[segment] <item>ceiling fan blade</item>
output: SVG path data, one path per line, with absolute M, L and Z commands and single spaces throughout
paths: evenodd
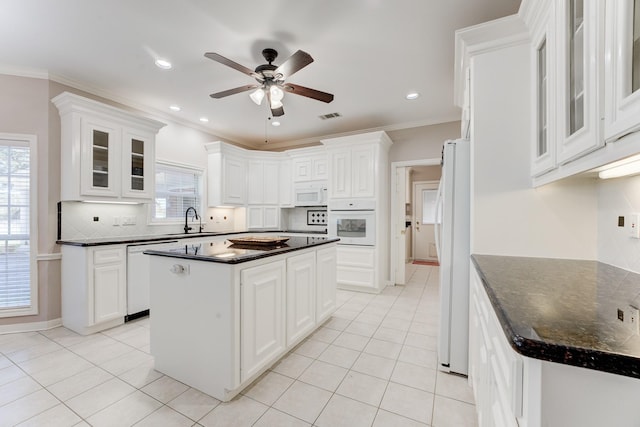
M 227 90 L 216 93 L 211 94 L 210 97 L 217 99 L 218 99 L 235 94 L 245 92 L 259 87 L 259 85 L 255 84 L 253 85 L 247 85 Z
M 274 71 L 274 74 L 281 74 L 283 78 L 287 78 L 314 61 L 312 57 L 307 53 L 303 51 L 299 50 L 292 55 L 282 64 Z
M 216 53 L 208 52 L 203 55 L 210 59 L 232 68 L 237 70 L 243 73 L 253 77 L 255 73 L 254 70 L 248 68 L 231 60 Z
M 318 100 L 327 103 L 333 102 L 334 95 L 329 93 L 323 92 L 313 89 L 302 86 L 289 83 L 285 83 L 282 87 L 287 92 L 307 97 Z

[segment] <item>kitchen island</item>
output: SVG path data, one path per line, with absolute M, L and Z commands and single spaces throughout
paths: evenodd
M 223 401 L 228 401 L 328 319 L 335 309 L 336 281 L 336 243 L 339 239 L 323 237 L 291 237 L 284 242 L 271 246 L 239 245 L 226 241 L 214 240 L 177 249 L 144 251 L 151 256 L 151 352 L 155 359 L 155 369 Z
M 640 297 L 640 275 L 595 261 L 474 255 L 472 261 L 470 308 L 470 381 L 474 387 L 480 427 L 497 425 L 512 426 L 637 426 L 640 414 L 637 398 L 640 394 L 640 340 L 636 307 Z

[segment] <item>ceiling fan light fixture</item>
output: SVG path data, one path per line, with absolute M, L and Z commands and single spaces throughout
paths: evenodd
M 272 85 L 270 87 L 270 93 L 272 101 L 272 105 L 274 100 L 278 102 L 282 100 L 284 96 L 284 92 L 278 86 Z
M 258 105 L 261 105 L 261 103 L 265 95 L 265 94 L 262 88 L 258 88 L 253 92 L 249 95 L 252 101 Z

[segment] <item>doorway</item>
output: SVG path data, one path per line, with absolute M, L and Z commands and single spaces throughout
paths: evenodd
M 439 181 L 413 181 L 413 199 L 412 203 L 413 209 L 412 222 L 414 225 L 412 239 L 413 245 L 412 252 L 414 261 L 437 261 L 438 256 L 436 248 L 435 235 L 436 212 L 437 192 Z
M 391 226 L 390 230 L 391 246 L 390 250 L 391 280 L 396 284 L 406 284 L 405 263 L 413 261 L 413 236 L 415 227 L 413 209 L 414 205 L 413 196 L 414 191 L 413 186 L 414 181 L 439 181 L 441 174 L 440 158 L 392 162 L 391 167 Z

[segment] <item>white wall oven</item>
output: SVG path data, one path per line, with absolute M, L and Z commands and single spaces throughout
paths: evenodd
M 340 238 L 339 244 L 348 245 L 375 246 L 375 219 L 374 202 L 370 203 L 362 202 L 349 202 L 345 201 L 337 205 L 333 205 L 329 214 L 328 234 L 332 236 L 336 236 Z

